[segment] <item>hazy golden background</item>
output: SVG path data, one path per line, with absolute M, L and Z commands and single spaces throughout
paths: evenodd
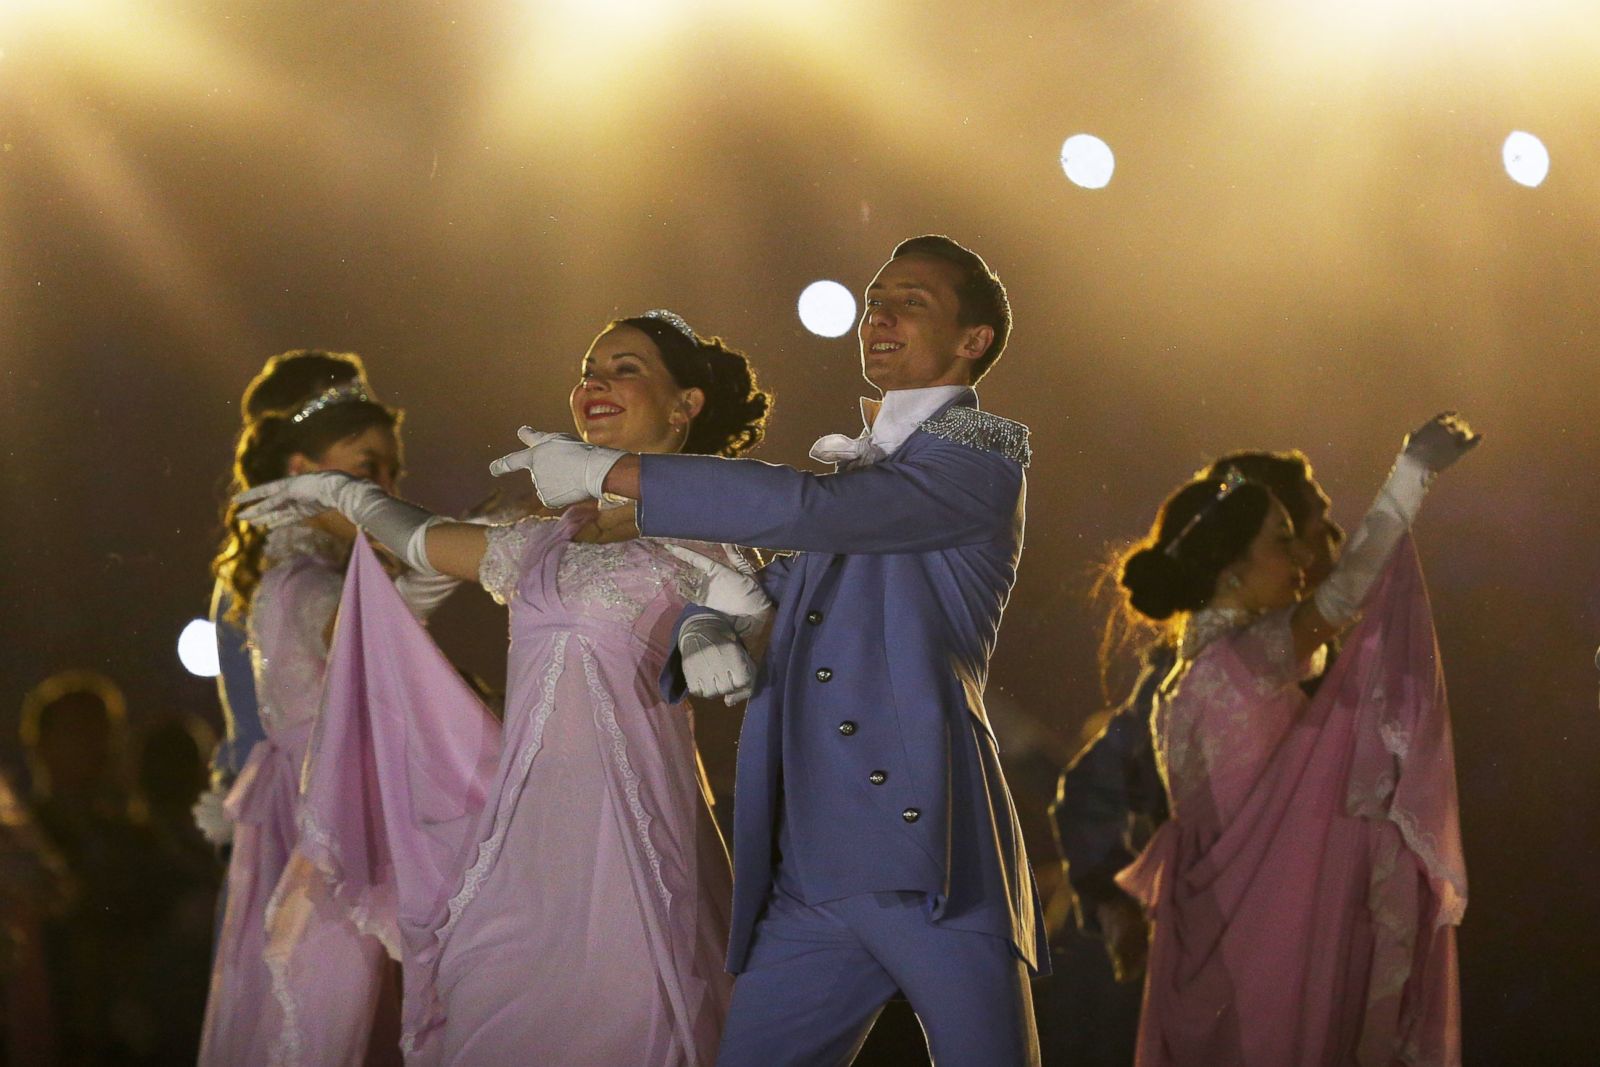
M 1462 942 L 1469 1063 L 1581 1063 L 1600 986 L 1600 740 L 1593 655 L 1600 633 L 1597 267 L 1600 261 L 1600 10 L 1593 0 L 1232 0 L 1031 3 L 843 3 L 224 0 L 0 0 L 0 604 L 0 725 L 13 763 L 15 711 L 26 688 L 59 667 L 97 666 L 126 685 L 134 719 L 178 708 L 215 713 L 210 683 L 184 675 L 173 653 L 178 630 L 205 607 L 219 498 L 243 384 L 269 353 L 309 345 L 361 352 L 382 397 L 407 407 L 408 493 L 441 509 L 465 507 L 494 487 L 485 464 L 513 446 L 516 426 L 567 427 L 566 395 L 587 340 L 609 316 L 665 305 L 750 351 L 779 400 L 764 459 L 799 462 L 817 434 L 855 428 L 856 345 L 808 335 L 793 313 L 802 286 L 828 276 L 859 290 L 899 237 L 945 231 L 983 252 L 1009 285 L 1017 323 L 1010 350 L 982 389 L 985 407 L 1033 426 L 1027 550 L 990 683 L 1008 750 L 1070 755 L 1098 701 L 1088 575 L 1110 543 L 1140 533 L 1164 491 L 1213 454 L 1239 446 L 1306 449 L 1347 525 L 1358 519 L 1406 430 L 1442 407 L 1462 409 L 1489 440 L 1438 486 L 1419 529 L 1453 695 L 1472 898 Z M 495 669 L 501 623 L 482 599 L 448 608 L 444 641 L 482 671 Z M 1067 182 L 1056 159 L 1065 136 L 1100 135 L 1118 156 L 1110 187 L 1090 192 Z M 1537 133 L 1553 158 L 1548 180 L 1530 190 L 1506 177 L 1499 146 L 1513 128 Z M 732 723 L 706 724 L 707 757 L 725 781 Z M 1020 770 L 1017 801 L 1037 829 L 1047 796 Z

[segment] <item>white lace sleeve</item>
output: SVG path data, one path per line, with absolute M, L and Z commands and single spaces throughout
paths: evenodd
M 1320 648 L 1311 656 L 1301 660 L 1295 659 L 1292 626 L 1293 608 L 1268 613 L 1232 637 L 1230 643 L 1239 659 L 1256 679 L 1258 692 L 1286 685 L 1296 684 L 1322 672 L 1326 654 L 1325 648 Z
M 479 582 L 497 603 L 505 606 L 514 594 L 522 573 L 524 552 L 539 523 L 552 520 L 537 517 L 529 517 L 510 525 L 492 525 L 486 528 L 486 544 L 479 570 Z

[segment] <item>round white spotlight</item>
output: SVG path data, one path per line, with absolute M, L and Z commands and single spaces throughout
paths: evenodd
M 1504 166 L 1509 176 L 1519 184 L 1529 187 L 1537 187 L 1544 181 L 1549 172 L 1550 160 L 1548 152 L 1543 143 L 1535 135 L 1522 131 L 1513 131 L 1505 140 L 1502 151 Z
M 1115 157 L 1109 145 L 1098 137 L 1088 134 L 1076 134 L 1066 139 L 1061 148 L 1061 165 L 1068 179 L 1078 186 L 1089 189 L 1101 189 L 1110 183 L 1115 167 Z
M 843 284 L 829 280 L 821 280 L 808 285 L 802 292 L 798 301 L 798 314 L 806 329 L 816 335 L 829 338 L 841 337 L 852 330 L 856 322 L 857 308 L 854 296 Z
M 220 671 L 215 625 L 207 620 L 198 618 L 189 622 L 182 631 L 178 641 L 178 655 L 183 667 L 192 674 L 202 677 L 216 677 Z

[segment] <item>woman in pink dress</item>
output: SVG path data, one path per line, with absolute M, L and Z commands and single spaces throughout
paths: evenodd
M 217 943 L 200 1052 L 201 1064 L 359 1064 L 368 1060 L 369 1040 L 386 970 L 384 946 L 371 933 L 324 909 L 317 927 L 321 961 L 313 973 L 292 976 L 268 952 L 271 924 L 306 920 L 307 905 L 293 889 L 304 881 L 296 821 L 300 777 L 318 708 L 334 619 L 356 528 L 335 514 L 269 532 L 265 536 L 230 514 L 228 537 L 214 565 L 249 636 L 265 740 L 256 744 L 223 806 L 233 825 L 227 901 Z M 289 474 L 331 469 L 393 487 L 400 471 L 399 413 L 373 400 L 355 362 L 355 374 L 330 387 L 323 379 L 293 406 L 254 417 L 241 432 L 233 471 L 237 486 L 256 485 Z M 305 370 L 304 361 L 281 357 L 271 362 L 250 389 L 279 390 Z M 441 581 L 410 578 L 408 591 L 418 610 L 436 603 Z M 398 1061 L 397 1027 L 387 1048 L 376 1042 L 369 1062 Z
M 1383 489 L 1330 576 L 1304 598 L 1304 559 L 1287 513 L 1265 488 L 1239 478 L 1186 484 L 1168 499 L 1149 537 L 1126 556 L 1120 579 L 1131 609 L 1154 621 L 1177 620 L 1179 660 L 1159 695 L 1151 726 L 1173 816 L 1117 881 L 1147 907 L 1154 923 L 1137 1053 L 1138 1067 L 1291 1067 L 1460 1063 L 1455 934 L 1466 900 L 1447 709 L 1429 608 L 1408 531 L 1432 478 L 1479 441 L 1463 423 L 1447 414 L 1412 433 Z M 1298 684 L 1321 669 L 1327 641 L 1346 633 L 1339 659 L 1310 700 Z
M 348 753 L 341 778 L 307 782 L 307 804 L 325 820 L 323 868 L 349 907 L 393 916 L 405 962 L 405 1042 L 412 1059 L 427 1063 L 711 1065 L 732 986 L 724 968 L 730 887 L 728 856 L 710 812 L 688 706 L 664 703 L 657 684 L 681 609 L 694 601 L 753 618 L 766 602 L 729 549 L 638 540 L 631 508 L 583 505 L 499 528 L 449 523 L 394 500 L 368 482 L 318 474 L 249 493 L 251 519 L 269 524 L 334 507 L 415 565 L 478 580 L 510 609 L 511 641 L 503 734 L 464 695 L 358 553 L 342 611 L 360 624 L 340 628 L 321 744 Z M 741 354 L 696 335 L 675 314 L 657 312 L 611 323 L 591 344 L 570 404 L 585 439 L 632 450 L 738 455 L 761 439 L 768 403 Z

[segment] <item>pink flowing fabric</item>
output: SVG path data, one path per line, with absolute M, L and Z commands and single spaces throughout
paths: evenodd
M 326 963 L 322 950 L 330 926 L 347 923 L 379 940 L 394 958 L 409 962 L 417 956 L 416 945 L 431 940 L 430 920 L 458 876 L 473 827 L 499 760 L 502 729 L 409 611 L 364 536 L 358 538 L 347 573 L 323 697 L 299 809 L 300 849 L 309 867 L 295 885 L 294 906 L 277 911 L 270 954 L 298 976 L 314 976 Z M 406 974 L 404 1015 L 415 1014 L 415 1002 L 428 986 Z
M 317 892 L 296 833 L 301 770 L 312 742 L 327 663 L 324 635 L 337 607 L 343 579 L 343 548 L 308 529 L 274 531 L 266 545 L 271 564 L 258 589 L 249 620 L 266 740 L 256 745 L 225 803 L 236 828 L 228 875 L 229 895 L 214 962 L 199 1060 L 202 1065 L 358 1065 L 399 1061 L 397 1041 L 373 1046 L 374 1015 L 384 986 L 384 948 Z M 310 966 L 289 959 L 281 949 L 286 928 L 317 949 Z
M 201 1066 L 268 1063 L 274 1036 L 282 1028 L 265 959 L 267 904 L 285 867 L 293 844 L 295 785 L 298 764 L 294 752 L 303 752 L 309 730 L 305 728 L 295 737 L 282 736 L 256 744 L 227 798 L 226 809 L 236 828 L 227 872 L 228 896 L 215 954 L 199 1059 Z
M 1400 545 L 1335 665 L 1309 703 L 1296 685 L 1307 665 L 1293 663 L 1287 612 L 1276 613 L 1207 645 L 1156 712 L 1157 742 L 1175 813 L 1118 881 L 1153 913 L 1153 931 L 1137 1057 L 1139 1067 L 1460 1064 L 1456 931 L 1467 903 L 1449 719 L 1429 603 L 1410 538 Z
M 325 842 L 316 859 L 339 901 L 371 928 L 392 928 L 404 965 L 404 1047 L 414 1063 L 711 1065 L 733 981 L 723 971 L 730 890 L 729 862 L 702 788 L 689 710 L 660 702 L 655 688 L 678 612 L 699 589 L 701 574 L 653 543 L 572 544 L 588 514 L 577 508 L 559 520 L 532 520 L 491 530 L 481 575 L 487 589 L 512 608 L 506 721 L 502 732 L 400 603 L 364 544 L 357 548 L 341 612 L 318 743 L 333 755 L 327 780 L 307 780 L 303 836 Z

